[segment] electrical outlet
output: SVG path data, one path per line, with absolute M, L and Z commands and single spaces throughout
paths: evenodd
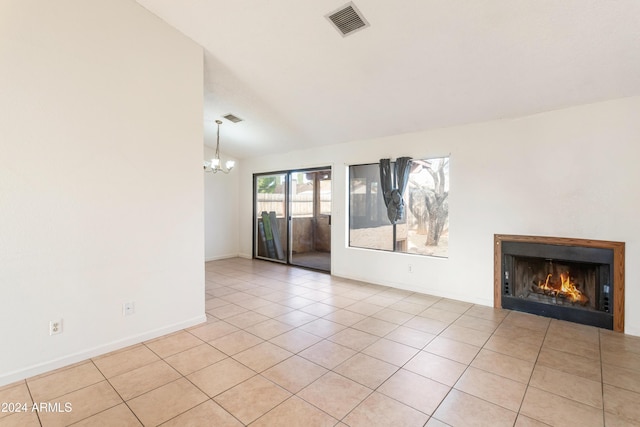
M 62 333 L 62 319 L 56 319 L 58 320 L 53 320 L 49 321 L 49 335 L 54 335 Z
M 413 273 L 413 268 L 412 264 L 408 264 L 408 271 L 409 273 Z
M 131 301 L 132 302 L 125 302 L 123 305 L 123 315 L 126 316 L 133 315 L 135 312 L 135 302 Z

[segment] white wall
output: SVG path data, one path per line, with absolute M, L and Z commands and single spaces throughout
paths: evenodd
M 238 256 L 239 223 L 238 218 L 238 209 L 239 177 L 241 173 L 241 166 L 237 160 L 221 153 L 222 161 L 236 160 L 236 166 L 229 174 L 219 173 L 204 173 L 204 189 L 205 255 L 206 261 Z M 205 145 L 204 150 L 204 160 L 210 160 L 215 156 L 215 150 Z
M 336 275 L 493 306 L 493 234 L 518 234 L 586 238 L 626 242 L 626 333 L 640 335 L 640 266 L 633 261 L 640 256 L 640 191 L 636 190 L 640 179 L 640 96 L 549 112 L 521 118 L 501 120 L 292 152 L 285 154 L 244 160 L 241 182 L 240 217 L 240 253 L 251 256 L 251 173 L 328 164 L 334 165 L 333 182 L 332 272 Z M 381 158 L 407 156 L 423 158 L 450 154 L 451 168 L 449 259 L 442 259 L 348 248 L 346 215 L 348 211 L 346 172 L 349 164 L 376 162 Z M 408 272 L 408 263 L 413 265 L 413 273 Z
M 0 182 L 0 328 L 2 343 L 0 354 L 0 385 L 203 321 L 204 310 L 202 137 L 202 49 L 130 0 L 91 1 L 79 0 L 17 0 L 0 2 Z M 63 334 L 48 336 L 48 321 L 63 317 Z M 136 314 L 123 317 L 122 303 L 135 300 Z

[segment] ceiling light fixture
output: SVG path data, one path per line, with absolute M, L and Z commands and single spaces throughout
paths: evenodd
M 209 173 L 213 173 L 222 172 L 228 174 L 232 170 L 235 165 L 235 161 L 229 160 L 225 162 L 225 167 L 221 167 L 221 163 L 219 150 L 220 140 L 220 124 L 222 124 L 222 121 L 216 119 L 217 129 L 217 141 L 216 146 L 215 157 L 210 160 L 212 161 L 204 161 L 204 171 Z

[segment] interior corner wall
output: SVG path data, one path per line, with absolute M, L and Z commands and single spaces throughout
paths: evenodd
M 640 266 L 632 261 L 640 257 L 640 222 L 636 219 L 640 208 L 640 193 L 637 189 L 640 173 L 637 163 L 640 156 L 640 97 L 631 97 L 521 117 L 348 143 L 244 160 L 240 188 L 240 252 L 250 254 L 252 238 L 251 177 L 252 173 L 300 168 L 320 164 L 333 164 L 332 271 L 334 275 L 492 306 L 493 302 L 493 234 L 516 234 L 583 238 L 626 242 L 626 333 L 640 336 Z M 348 165 L 377 162 L 382 158 L 409 156 L 416 158 L 437 157 L 450 154 L 450 214 L 449 255 L 447 259 L 360 249 L 348 247 Z
M 43 1 L 10 0 L 0 3 L 0 195 L 0 330 L 3 336 L 0 357 L 0 385 L 23 378 L 204 321 L 204 245 L 202 157 L 203 125 L 203 53 L 200 47 L 131 0 L 90 1 L 78 0 Z M 62 334 L 49 336 L 49 321 L 62 319 Z M 124 302 L 135 302 L 135 314 L 123 316 Z
M 218 173 L 204 173 L 204 194 L 205 254 L 205 261 L 228 258 L 238 256 L 239 220 L 238 222 L 239 178 L 241 171 L 241 164 L 237 160 L 227 156 L 222 156 L 224 161 L 229 160 L 236 160 L 236 166 L 230 174 Z M 204 160 L 209 160 L 215 156 L 215 150 L 205 145 L 204 150 Z

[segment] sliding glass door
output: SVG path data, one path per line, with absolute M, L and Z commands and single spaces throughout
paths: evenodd
M 255 217 L 256 223 L 254 240 L 255 256 L 285 263 L 287 262 L 286 253 L 288 238 L 288 173 L 275 173 L 271 174 L 254 176 L 255 200 Z
M 290 173 L 291 203 L 291 223 L 290 264 L 325 271 L 330 271 L 331 239 L 331 170 L 327 169 L 298 171 Z
M 254 257 L 330 272 L 331 238 L 331 169 L 327 167 L 301 170 L 296 170 L 254 175 L 255 200 Z

